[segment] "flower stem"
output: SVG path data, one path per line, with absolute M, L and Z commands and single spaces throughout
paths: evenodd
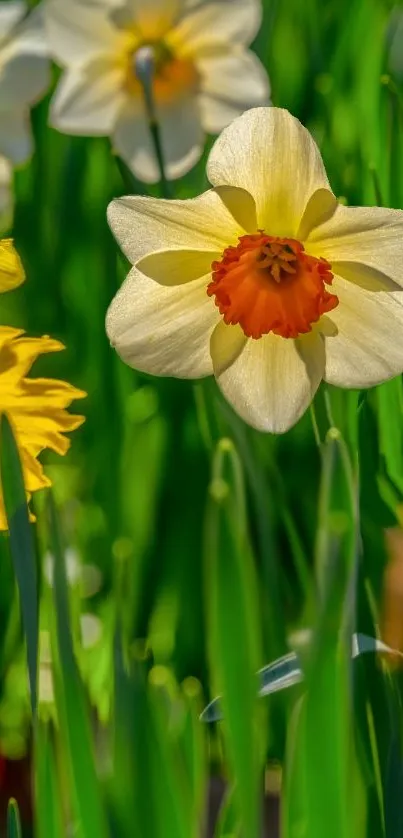
M 153 46 L 144 46 L 139 49 L 135 56 L 135 69 L 136 75 L 142 87 L 147 117 L 159 171 L 159 178 L 162 197 L 169 198 L 170 194 L 169 186 L 166 178 L 163 155 L 160 130 L 156 113 L 153 91 L 153 81 L 155 69 L 155 58 Z

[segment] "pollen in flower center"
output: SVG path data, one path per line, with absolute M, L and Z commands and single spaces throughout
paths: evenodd
M 327 286 L 332 284 L 333 278 L 330 264 L 324 259 L 319 259 L 307 254 L 298 240 L 268 236 L 261 230 L 255 234 L 240 236 L 238 245 L 226 248 L 221 259 L 212 263 L 212 279 L 207 288 L 208 295 L 213 296 L 226 324 L 240 324 L 246 336 L 256 339 L 270 332 L 286 338 L 295 338 L 299 335 L 311 331 L 312 326 L 323 314 L 332 310 L 338 305 L 338 298 L 327 290 Z

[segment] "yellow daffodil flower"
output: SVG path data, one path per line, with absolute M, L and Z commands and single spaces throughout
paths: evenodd
M 160 178 L 144 104 L 143 91 L 138 79 L 138 62 L 150 50 L 154 66 L 153 92 L 156 114 L 160 127 L 166 174 L 171 179 L 181 176 L 193 166 L 202 154 L 205 131 L 216 134 L 247 108 L 268 103 L 269 89 L 267 75 L 255 54 L 246 49 L 259 28 L 261 16 L 260 0 L 164 0 L 123 0 L 119 4 L 107 0 L 48 0 L 45 9 L 49 44 L 54 56 L 66 69 L 56 92 L 51 108 L 51 122 L 60 131 L 71 134 L 111 136 L 115 149 L 138 178 L 146 182 L 155 182 Z
M 50 65 L 47 56 L 47 48 L 43 23 L 42 8 L 38 7 L 28 14 L 28 5 L 22 0 L 3 0 L 0 4 L 0 153 L 15 164 L 22 164 L 32 153 L 32 139 L 29 121 L 29 108 L 45 94 L 50 82 Z
M 25 279 L 25 274 L 23 266 L 19 256 L 14 246 L 12 239 L 2 239 L 0 242 L 0 293 L 13 289 L 23 283 Z
M 128 365 L 156 375 L 198 378 L 214 373 L 222 392 L 245 421 L 263 431 L 283 432 L 293 425 L 307 408 L 322 379 L 334 385 L 350 388 L 371 387 L 403 371 L 403 211 L 370 207 L 347 207 L 339 204 L 331 190 L 319 150 L 307 130 L 284 109 L 260 108 L 245 113 L 226 128 L 213 146 L 206 172 L 214 188 L 194 199 L 170 201 L 131 196 L 111 202 L 108 220 L 122 249 L 134 267 L 109 309 L 106 326 L 111 342 Z
M 66 409 L 72 401 L 87 395 L 66 382 L 44 378 L 26 378 L 30 368 L 39 355 L 64 349 L 63 344 L 48 337 L 32 338 L 25 336 L 22 330 L 2 326 L 0 330 L 0 411 L 6 412 L 13 427 L 21 458 L 25 485 L 28 495 L 51 484 L 37 458 L 43 449 L 48 448 L 62 455 L 66 453 L 71 442 L 64 434 L 77 428 L 84 422 L 84 417 L 69 414 Z M 8 529 L 2 496 L 0 492 L 0 530 Z

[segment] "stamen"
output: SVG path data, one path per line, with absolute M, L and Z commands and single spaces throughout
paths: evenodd
M 286 338 L 295 338 L 299 335 L 311 331 L 313 323 L 317 322 L 323 314 L 338 306 L 338 298 L 327 291 L 326 285 L 332 285 L 331 265 L 324 259 L 318 259 L 307 254 L 298 240 L 267 236 L 262 230 L 257 233 L 240 237 L 238 245 L 228 247 L 224 252 L 221 260 L 212 263 L 212 279 L 207 289 L 208 296 L 215 296 L 215 302 L 227 324 L 239 324 L 247 337 L 258 338 L 267 333 L 272 332 Z

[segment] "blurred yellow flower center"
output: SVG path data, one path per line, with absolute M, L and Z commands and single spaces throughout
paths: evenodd
M 128 65 L 126 77 L 126 87 L 132 95 L 138 97 L 142 97 L 142 87 L 138 75 L 138 61 L 143 60 L 143 56 L 148 52 L 152 57 L 152 88 L 155 102 L 160 105 L 168 105 L 186 95 L 196 92 L 199 82 L 199 75 L 192 61 L 177 58 L 162 42 L 140 46 L 135 52 L 130 55 Z
M 330 264 L 324 259 L 319 259 L 307 254 L 298 240 L 268 236 L 261 230 L 255 234 L 240 236 L 238 245 L 228 247 L 224 252 L 221 260 L 212 263 L 212 279 L 207 289 L 208 296 L 213 296 L 226 324 L 240 324 L 246 336 L 256 339 L 270 332 L 286 338 L 295 338 L 299 335 L 311 331 L 312 324 L 318 321 L 323 314 L 332 310 L 338 305 L 338 298 L 328 292 L 326 285 L 331 285 L 333 280 Z

